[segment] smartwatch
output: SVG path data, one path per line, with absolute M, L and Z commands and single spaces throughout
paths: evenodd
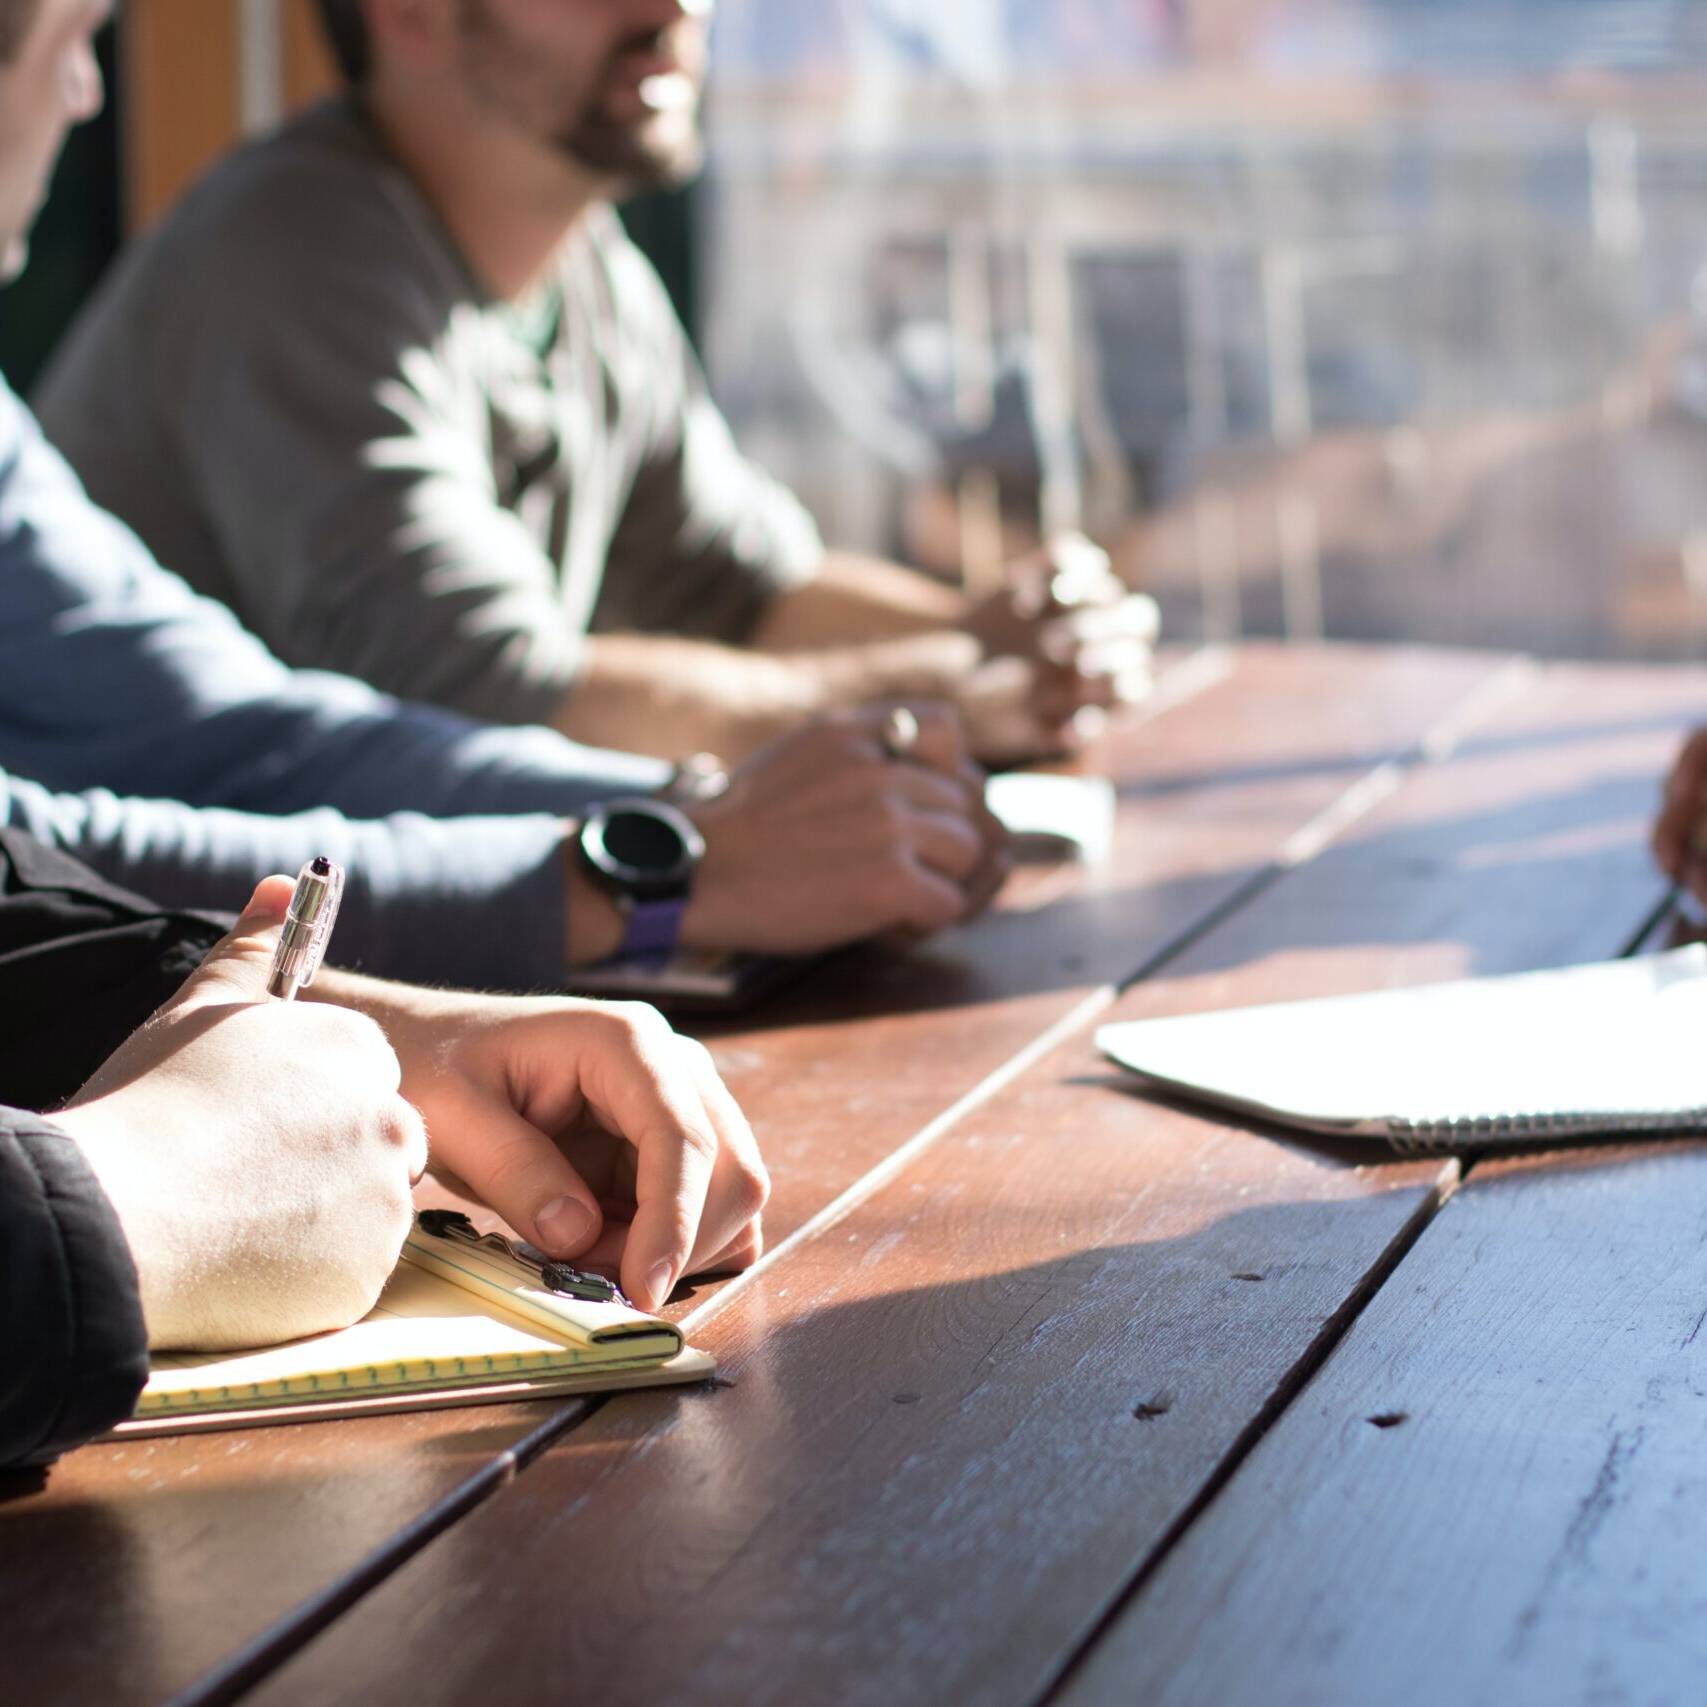
M 656 798 L 623 798 L 590 808 L 573 844 L 577 862 L 592 882 L 614 898 L 624 919 L 624 936 L 616 957 L 667 959 L 677 945 L 682 915 L 690 899 L 693 875 L 706 849 L 697 827 L 679 808 Z

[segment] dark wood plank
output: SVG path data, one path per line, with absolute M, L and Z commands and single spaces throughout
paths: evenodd
M 1403 751 L 1501 675 L 1500 660 L 1408 652 L 1268 652 L 1243 655 L 1232 677 L 1121 738 L 1110 754 L 1125 782 L 1116 863 L 1087 883 L 1064 882 L 1048 909 L 1022 905 L 910 957 L 846 956 L 780 1004 L 715 1039 L 722 1064 L 756 1122 L 779 1183 L 770 1223 L 774 1240 L 786 1236 L 1083 1000 L 1087 990 L 1121 977 L 1252 884 L 1288 837 L 1386 755 Z M 9 1651 L 9 1688 L 21 1700 L 157 1701 L 228 1664 L 248 1647 L 295 1639 L 430 1528 L 506 1478 L 540 1432 L 567 1425 L 580 1411 L 538 1404 L 85 1449 L 56 1467 L 44 1492 L 0 1504 L 0 1637 Z
M 968 1114 L 900 1175 L 703 1318 L 696 1335 L 722 1358 L 734 1387 L 682 1402 L 626 1396 L 547 1449 L 519 1479 L 432 1544 L 256 1691 L 264 1704 L 341 1691 L 375 1702 L 458 1699 L 485 1687 L 537 1694 L 588 1677 L 608 1700 L 1036 1702 L 1141 1570 L 1307 1376 L 1434 1209 L 1435 1164 L 1353 1166 L 1343 1155 L 1250 1134 L 1115 1090 L 1080 1035 Z M 1329 846 L 1124 999 L 1119 1013 L 1162 1012 L 1612 954 L 1633 934 L 1660 892 L 1636 842 L 1654 771 L 1707 677 L 1613 672 L 1543 677 L 1452 761 L 1424 767 Z
M 1692 1143 L 1574 1153 L 1476 1168 L 1330 1362 L 1073 1677 L 1061 1703 L 1352 1704 L 1677 1703 L 1700 1700 L 1707 1671 L 1707 1589 L 1699 1519 L 1707 1500 L 1707 1145 Z

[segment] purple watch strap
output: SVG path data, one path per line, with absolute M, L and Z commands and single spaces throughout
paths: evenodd
M 628 912 L 624 937 L 616 958 L 624 960 L 653 960 L 661 964 L 675 952 L 679 936 L 682 918 L 689 899 L 685 895 L 661 899 L 636 899 L 631 902 Z

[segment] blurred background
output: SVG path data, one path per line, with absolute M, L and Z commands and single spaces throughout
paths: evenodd
M 975 583 L 1042 534 L 1079 526 L 1106 545 L 1127 578 L 1158 596 L 1173 639 L 1278 635 L 1521 647 L 1549 655 L 1679 657 L 1707 651 L 1707 0 L 719 0 L 707 110 L 708 170 L 693 191 L 628 210 L 690 322 L 721 403 L 750 451 L 800 490 L 836 542 L 882 549 Z M 307 0 L 129 0 L 105 50 L 114 102 L 66 158 L 24 282 L 0 298 L 0 367 L 21 388 L 116 248 L 228 143 L 330 85 Z

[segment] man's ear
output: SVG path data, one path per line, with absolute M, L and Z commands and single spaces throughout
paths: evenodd
M 442 72 L 453 63 L 458 33 L 456 0 L 364 0 L 376 71 L 394 63 L 416 72 Z

